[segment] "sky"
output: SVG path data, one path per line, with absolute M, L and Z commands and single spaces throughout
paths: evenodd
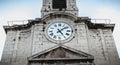
M 0 41 L 0 58 L 1 58 L 3 47 L 4 49 L 4 45 L 6 36 L 5 32 L 3 28 L 3 26 L 8 25 L 8 21 L 19 21 L 33 19 L 42 17 L 41 16 L 41 12 L 40 12 L 42 4 L 42 0 L 0 0 L 0 38 L 1 36 Z M 120 0 L 77 0 L 76 3 L 77 1 L 77 6 L 79 10 L 79 17 L 88 17 L 92 19 L 111 19 L 111 23 L 112 23 L 116 24 L 114 30 L 113 34 L 115 42 L 119 55 L 120 58 L 120 33 L 119 35 L 120 31 L 120 25 L 119 21 L 120 23 L 119 17 L 120 19 L 120 6 L 119 8 L 120 4 Z

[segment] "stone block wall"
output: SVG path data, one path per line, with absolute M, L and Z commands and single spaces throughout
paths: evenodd
M 113 35 L 112 34 L 112 30 L 110 29 L 101 29 L 103 28 L 93 29 L 89 28 L 87 24 L 83 21 L 79 22 L 81 23 L 77 23 L 71 22 L 69 23 L 73 24 L 73 28 L 75 29 L 75 34 L 73 38 L 69 41 L 63 44 L 64 45 L 72 48 L 78 50 L 82 51 L 89 54 L 93 55 L 95 59 L 95 64 L 100 65 L 119 65 L 118 63 L 120 62 L 118 56 L 118 55 L 114 41 Z M 57 45 L 57 44 L 52 42 L 47 39 L 44 32 L 43 27 L 46 26 L 41 23 L 40 23 L 32 26 L 32 27 L 28 29 L 18 30 L 11 30 L 7 31 L 7 35 L 4 49 L 2 58 L 1 65 L 27 65 L 28 63 L 28 62 L 27 58 L 30 57 L 30 56 L 45 50 Z
M 13 55 L 14 47 L 16 39 L 17 31 L 9 31 L 6 36 L 6 42 L 5 42 L 3 54 L 2 53 L 1 65 L 7 65 L 11 64 L 12 57 Z
M 33 35 L 32 42 L 33 40 L 32 44 L 32 48 L 31 52 L 32 50 L 32 55 L 33 55 L 40 52 L 50 48 L 56 45 L 55 43 L 49 42 L 45 36 L 45 32 L 43 30 L 43 24 L 36 24 L 33 29 Z

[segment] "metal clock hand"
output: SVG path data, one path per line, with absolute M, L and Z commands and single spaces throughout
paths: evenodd
M 66 27 L 62 28 L 62 29 L 57 31 L 57 34 L 60 30 L 61 31 L 68 28 L 69 27 Z
M 60 31 L 62 30 L 56 29 L 58 30 L 57 33 L 60 32 L 64 38 L 66 38 L 62 32 Z
M 69 27 L 65 27 L 60 30 L 61 31 L 68 28 Z

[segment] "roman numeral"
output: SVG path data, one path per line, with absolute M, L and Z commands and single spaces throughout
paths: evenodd
M 53 36 L 53 33 L 49 34 L 52 36 Z
M 67 33 L 65 34 L 68 36 L 71 34 Z
M 61 26 L 60 22 L 58 25 L 59 26 Z
M 67 30 L 67 32 L 70 32 L 70 30 Z
M 64 24 L 62 27 L 64 27 L 66 25 Z
M 55 27 L 57 27 L 56 23 L 54 26 Z
M 50 29 L 55 29 L 51 27 Z
M 52 32 L 54 31 L 50 31 L 48 32 Z
M 52 37 L 56 39 L 57 36 Z
M 61 37 L 57 37 L 60 39 L 61 39 Z

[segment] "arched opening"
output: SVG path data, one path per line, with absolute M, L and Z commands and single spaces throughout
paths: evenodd
M 58 9 L 63 10 L 61 9 L 66 8 L 66 0 L 53 0 L 52 5 L 53 9 Z

